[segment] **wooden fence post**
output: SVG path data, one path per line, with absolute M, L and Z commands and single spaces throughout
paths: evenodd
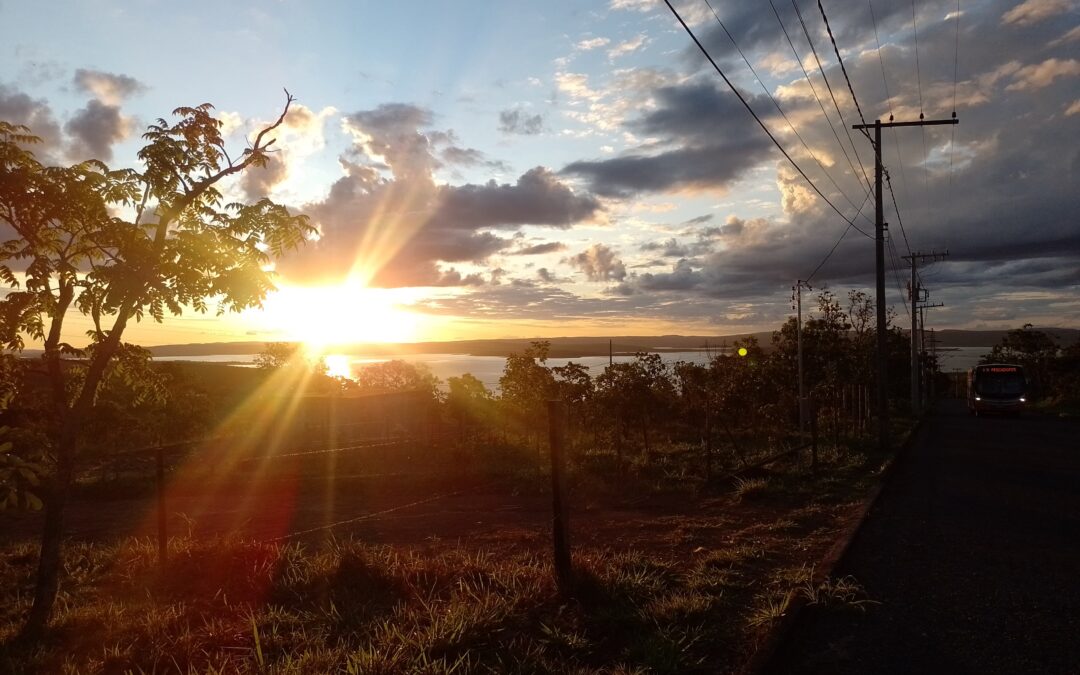
M 164 472 L 164 462 L 163 449 L 160 445 L 156 450 L 156 472 L 157 496 L 158 553 L 159 563 L 163 568 L 167 561 L 168 538 Z
M 571 592 L 573 577 L 571 555 L 568 534 L 568 519 L 564 495 L 565 488 L 564 443 L 563 431 L 565 418 L 565 404 L 561 401 L 553 400 L 548 402 L 548 415 L 553 507 L 553 559 L 557 586 L 561 595 L 568 596 Z

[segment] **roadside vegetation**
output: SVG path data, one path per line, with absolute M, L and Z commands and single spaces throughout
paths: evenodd
M 1080 339 L 1072 345 L 1062 345 L 1050 335 L 1027 324 L 1021 328 L 1009 331 L 991 351 L 982 357 L 981 363 L 1014 363 L 1023 366 L 1033 388 L 1036 409 L 1047 413 L 1068 416 L 1080 416 Z

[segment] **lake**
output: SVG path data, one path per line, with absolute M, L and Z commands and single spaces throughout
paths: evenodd
M 400 357 L 405 361 L 426 366 L 435 376 L 444 381 L 450 377 L 456 377 L 468 373 L 474 376 L 490 389 L 496 390 L 505 365 L 505 358 L 497 356 L 478 356 L 463 354 L 416 354 Z M 977 364 L 981 356 L 989 351 L 989 347 L 961 347 L 938 352 L 942 371 L 966 370 Z M 252 367 L 257 354 L 233 354 L 229 355 L 165 356 L 154 357 L 156 361 L 194 361 L 224 363 L 233 363 L 241 366 Z M 591 375 L 600 374 L 608 363 L 608 356 L 586 356 L 571 358 L 550 358 L 547 363 L 551 367 L 564 366 L 571 361 L 588 367 Z M 707 364 L 709 359 L 708 353 L 703 351 L 664 351 L 659 353 L 665 362 L 672 364 L 678 361 Z M 392 360 L 389 356 L 344 355 L 354 373 L 365 365 Z M 612 361 L 619 363 L 632 361 L 634 357 L 630 355 L 615 355 Z

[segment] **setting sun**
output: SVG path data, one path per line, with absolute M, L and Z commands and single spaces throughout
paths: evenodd
M 366 288 L 355 281 L 332 286 L 283 286 L 267 298 L 258 318 L 267 330 L 280 333 L 284 339 L 303 342 L 310 350 L 319 351 L 333 345 L 367 342 L 405 342 L 415 340 L 419 323 L 419 316 L 400 307 L 401 299 L 390 290 Z

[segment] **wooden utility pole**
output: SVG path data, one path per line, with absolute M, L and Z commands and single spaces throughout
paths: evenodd
M 954 111 L 952 119 L 942 120 L 921 120 L 908 122 L 891 122 L 882 123 L 880 119 L 871 124 L 856 124 L 851 128 L 865 132 L 869 129 L 874 129 L 873 145 L 875 154 L 875 232 L 877 347 L 877 392 L 878 442 L 879 450 L 886 452 L 889 447 L 889 418 L 888 403 L 887 358 L 884 233 L 885 227 L 882 187 L 883 175 L 881 133 L 882 128 L 911 127 L 958 124 Z
M 565 465 L 563 435 L 565 420 L 565 403 L 560 400 L 550 400 L 548 404 L 549 432 L 553 509 L 553 561 L 557 586 L 561 595 L 567 596 L 571 595 L 573 580 L 571 556 L 568 538 L 568 518 L 565 501 Z
M 921 332 L 917 328 L 917 313 L 919 304 L 922 300 L 920 293 L 921 289 L 918 283 L 917 269 L 920 262 L 927 261 L 933 262 L 942 260 L 949 255 L 947 250 L 943 253 L 934 252 L 926 253 L 913 252 L 911 255 L 901 256 L 910 263 L 910 275 L 909 290 L 911 321 L 910 344 L 910 357 L 911 379 L 910 393 L 912 414 L 917 416 L 920 411 L 920 372 L 919 361 Z

